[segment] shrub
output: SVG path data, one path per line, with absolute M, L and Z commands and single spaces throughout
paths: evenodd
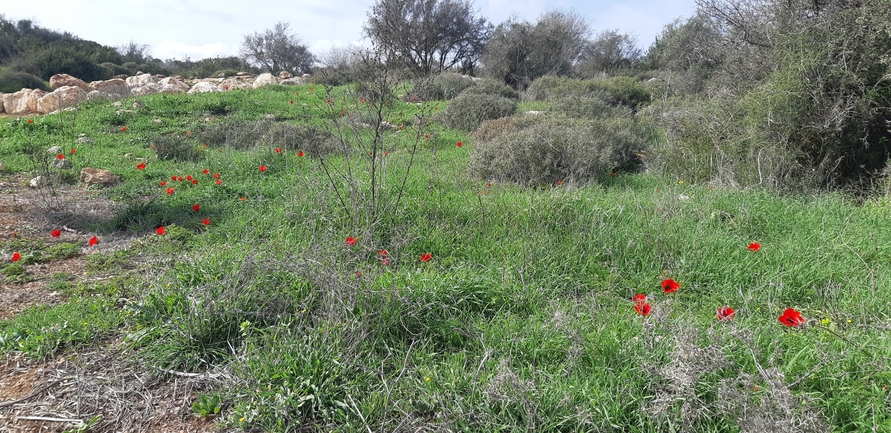
M 623 76 L 615 77 L 602 80 L 582 80 L 570 78 L 547 76 L 538 79 L 531 84 L 525 94 L 526 99 L 537 101 L 550 100 L 559 98 L 584 97 L 596 97 L 612 105 L 624 105 L 635 109 L 647 104 L 651 101 L 651 93 L 649 89 L 634 78 Z
M 200 160 L 200 153 L 195 145 L 190 138 L 187 138 L 179 134 L 169 135 L 156 136 L 151 140 L 158 158 L 164 160 L 173 160 L 183 162 L 194 162 Z
M 516 114 L 511 116 L 483 121 L 477 129 L 473 131 L 470 135 L 478 141 L 491 141 L 502 135 L 510 133 L 529 126 L 538 121 L 536 115 L 524 114 Z
M 647 147 L 652 135 L 652 129 L 645 123 L 629 117 L 598 120 L 585 120 L 543 115 L 536 117 L 532 125 L 498 136 L 493 141 L 479 141 L 469 163 L 470 174 L 480 179 L 516 182 L 523 186 L 537 187 L 562 181 L 580 183 L 587 183 L 599 174 L 630 163 L 635 159 L 635 155 Z
M 449 100 L 454 98 L 464 90 L 475 85 L 474 79 L 455 73 L 442 73 L 431 78 L 421 78 L 413 80 L 413 88 L 410 94 L 412 100 L 416 99 L 421 101 L 438 100 Z
M 314 156 L 321 156 L 331 154 L 337 147 L 335 137 L 328 131 L 320 127 L 312 125 L 294 125 L 286 123 L 277 123 L 266 129 L 260 137 L 257 144 L 261 146 L 274 147 L 282 147 L 289 150 L 303 150 L 307 155 Z
M 517 109 L 517 102 L 510 99 L 489 94 L 477 94 L 469 93 L 465 90 L 462 94 L 455 98 L 441 113 L 438 120 L 446 126 L 467 131 L 475 130 L 483 121 L 513 115 Z
M 33 89 L 40 89 L 46 91 L 50 90 L 44 81 L 38 77 L 29 73 L 16 71 L 6 68 L 0 68 L 0 93 L 14 93 L 24 88 Z
M 240 120 L 224 121 L 217 123 L 208 124 L 204 129 L 197 134 L 198 139 L 202 142 L 210 145 L 227 147 L 242 150 L 255 148 L 257 144 L 256 139 L 264 133 L 271 125 L 272 121 L 264 119 L 257 121 Z
M 552 101 L 548 111 L 568 117 L 583 119 L 588 118 L 601 118 L 631 115 L 631 110 L 625 107 L 617 107 L 609 104 L 601 98 L 591 95 L 587 97 L 562 97 Z
M 509 86 L 494 79 L 487 78 L 476 81 L 476 85 L 467 88 L 461 93 L 474 94 L 478 94 L 493 95 L 515 100 L 519 100 L 520 96 L 518 92 Z

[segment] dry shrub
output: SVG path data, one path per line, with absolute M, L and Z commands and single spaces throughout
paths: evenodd
M 518 114 L 510 116 L 487 120 L 481 123 L 479 127 L 469 135 L 479 141 L 489 141 L 493 140 L 499 136 L 519 130 L 527 127 L 538 121 L 534 115 L 526 114 Z
M 442 111 L 437 120 L 449 127 L 469 131 L 476 129 L 483 121 L 513 115 L 517 110 L 517 102 L 511 99 L 489 94 L 473 94 L 466 92 L 476 87 L 471 87 L 463 92 L 457 97 Z
M 597 98 L 610 105 L 631 107 L 635 109 L 647 104 L 651 101 L 651 92 L 644 84 L 631 77 L 621 76 L 598 80 L 590 79 L 584 80 L 562 77 L 545 76 L 538 79 L 530 85 L 525 94 L 525 99 L 539 101 L 567 98 Z
M 476 81 L 476 85 L 469 87 L 462 92 L 462 94 L 485 95 L 493 95 L 514 100 L 519 100 L 520 96 L 517 91 L 502 82 L 490 78 L 487 78 Z
M 559 116 L 538 115 L 530 126 L 497 136 L 489 141 L 480 141 L 471 157 L 469 168 L 472 175 L 480 179 L 516 182 L 524 186 L 538 186 L 563 181 L 587 183 L 598 175 L 633 160 L 635 153 L 646 147 L 651 135 L 650 129 L 632 118 L 586 119 L 575 119 Z
M 464 90 L 475 85 L 473 78 L 455 73 L 443 73 L 433 77 L 432 79 L 427 78 L 414 80 L 412 92 L 410 94 L 412 100 L 416 99 L 421 101 L 438 100 L 449 100 L 455 98 Z
M 276 123 L 263 132 L 259 138 L 257 144 L 264 147 L 282 147 L 289 150 L 301 150 L 312 156 L 321 156 L 330 154 L 337 149 L 336 138 L 328 131 L 323 128 L 311 124 L 299 125 L 294 125 L 287 123 Z

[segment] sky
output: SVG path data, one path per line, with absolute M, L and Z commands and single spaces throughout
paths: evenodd
M 250 0 L 1 0 L 0 12 L 9 20 L 29 19 L 39 26 L 53 30 L 70 33 L 82 39 L 94 41 L 106 46 L 119 47 L 131 41 L 150 46 L 151 55 L 162 60 L 188 58 L 192 60 L 237 55 L 244 35 L 264 31 L 280 21 L 288 22 L 292 31 L 297 34 L 315 55 L 322 55 L 332 48 L 367 44 L 363 39 L 362 29 L 374 0 L 268 0 L 255 3 Z M 478 14 L 496 25 L 515 15 L 534 23 L 542 13 L 553 10 L 575 11 L 586 19 L 595 34 L 601 30 L 615 29 L 636 37 L 641 49 L 646 50 L 665 25 L 678 18 L 691 16 L 695 10 L 695 0 L 471 0 Z

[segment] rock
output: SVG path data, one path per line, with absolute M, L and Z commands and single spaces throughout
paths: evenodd
M 69 169 L 74 165 L 67 159 L 54 159 L 53 161 L 53 165 L 55 168 L 62 169 Z
M 252 86 L 254 88 L 258 88 L 267 85 L 278 84 L 278 80 L 270 73 L 264 73 L 256 78 Z
M 49 148 L 46 150 L 47 154 L 56 155 L 60 153 L 61 151 L 61 147 L 59 146 L 53 146 Z
M 292 77 L 294 78 L 290 78 L 282 80 L 279 84 L 282 85 L 300 85 L 304 84 L 304 79 L 301 77 Z
M 278 77 L 281 79 L 288 79 L 293 77 L 293 76 L 290 72 L 286 71 L 281 71 Z
M 196 93 L 202 93 L 221 92 L 220 88 L 213 84 L 205 81 L 202 81 L 197 83 L 190 88 L 187 93 L 191 94 Z
M 56 74 L 51 76 L 49 81 L 51 89 L 58 89 L 62 87 L 69 86 L 77 87 L 84 91 L 84 93 L 89 92 L 89 86 L 87 83 L 80 79 L 67 74 Z
M 232 78 L 228 78 L 221 81 L 216 87 L 225 91 L 229 91 L 239 89 L 251 88 L 251 84 Z
M 93 185 L 110 186 L 120 182 L 120 178 L 115 174 L 108 170 L 96 168 L 86 167 L 81 170 L 80 177 L 80 181 L 84 183 L 87 186 Z
M 85 136 L 82 136 L 77 139 L 76 140 L 77 143 L 84 144 L 91 144 L 95 142 L 91 139 Z
M 0 93 L 0 114 L 1 114 L 5 112 L 4 108 L 3 99 L 4 93 Z
M 175 78 L 162 78 L 158 83 L 160 93 L 176 94 L 181 93 L 185 93 L 191 88 L 182 81 Z
M 89 86 L 90 92 L 88 98 L 100 97 L 109 98 L 121 98 L 129 96 L 131 95 L 130 89 L 125 80 L 118 78 L 108 80 L 91 82 Z
M 37 188 L 43 186 L 44 184 L 42 176 L 38 176 L 34 178 L 32 178 L 29 182 L 29 186 L 33 188 Z
M 267 114 L 264 116 L 266 119 L 275 120 L 276 118 L 276 116 L 275 115 L 270 113 L 271 114 Z
M 154 81 L 151 75 L 146 73 L 140 74 L 138 73 L 137 75 L 126 78 L 126 84 L 131 90 L 135 88 L 144 86 L 151 83 L 154 84 Z
M 3 94 L 2 97 L 5 113 L 14 115 L 31 114 L 37 112 L 37 100 L 47 93 L 38 89 L 22 89 L 17 92 L 9 94 Z
M 162 125 L 163 124 L 163 120 L 161 119 L 153 119 L 153 122 L 159 125 Z
M 122 102 L 120 101 L 116 101 L 112 103 L 112 106 L 116 107 L 120 107 L 122 106 Z
M 131 114 L 135 113 L 135 110 L 126 109 L 116 110 L 116 115 L 120 116 L 122 114 Z
M 159 93 L 160 89 L 159 85 L 153 82 L 150 82 L 140 86 L 131 87 L 131 93 L 138 96 L 154 94 Z
M 236 76 L 241 77 L 253 77 L 254 75 L 250 73 L 246 72 L 238 72 L 236 75 Z
M 139 99 L 135 99 L 133 103 L 133 108 L 136 109 L 144 108 L 146 107 L 144 103 L 140 100 Z
M 84 89 L 74 86 L 63 86 L 45 95 L 37 100 L 37 112 L 41 114 L 45 114 L 75 105 L 80 102 L 86 99 L 87 93 Z
M 305 80 L 311 78 L 311 74 L 305 73 L 307 74 L 303 74 L 302 77 Z

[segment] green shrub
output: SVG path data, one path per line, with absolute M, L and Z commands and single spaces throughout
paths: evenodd
M 191 138 L 188 138 L 180 134 L 175 134 L 171 135 L 153 136 L 152 144 L 158 158 L 162 160 L 172 160 L 182 162 L 195 162 L 200 160 L 200 153 L 197 147 Z
M 6 68 L 0 68 L 0 93 L 14 93 L 24 88 L 33 89 L 40 89 L 46 91 L 50 90 L 46 83 L 38 77 L 29 73 L 16 71 Z
M 487 78 L 476 81 L 476 85 L 467 88 L 461 93 L 480 95 L 480 94 L 497 96 L 518 101 L 520 97 L 519 93 L 509 86 L 499 81 L 490 78 Z
M 527 89 L 524 95 L 525 99 L 536 101 L 543 101 L 563 97 L 579 97 L 587 95 L 593 91 L 585 84 L 593 80 L 582 80 L 565 77 L 549 76 L 544 76 L 535 80 Z
M 464 90 L 475 85 L 474 79 L 455 73 L 443 73 L 430 78 L 415 79 L 413 82 L 413 88 L 410 94 L 410 99 L 423 101 L 436 100 L 449 100 L 454 98 Z
M 595 120 L 586 120 L 552 116 L 538 115 L 532 125 L 512 132 L 497 136 L 493 141 L 479 141 L 468 165 L 472 175 L 483 180 L 507 181 L 526 186 L 537 187 L 562 181 L 566 182 L 587 183 L 598 175 L 632 162 L 637 154 L 647 147 L 652 135 L 652 130 L 647 124 L 630 117 Z
M 311 124 L 295 125 L 279 122 L 265 129 L 263 134 L 259 137 L 257 145 L 267 147 L 281 147 L 290 150 L 298 150 L 303 151 L 309 156 L 323 156 L 332 153 L 337 147 L 335 137 L 328 131 L 320 127 Z
M 651 101 L 651 93 L 649 89 L 633 77 L 620 76 L 601 80 L 584 80 L 562 77 L 545 76 L 538 79 L 532 83 L 525 93 L 525 98 L 529 100 L 540 101 L 564 98 L 572 98 L 595 97 L 611 105 L 624 105 L 635 109 L 647 104 Z
M 493 140 L 499 136 L 510 133 L 529 126 L 539 121 L 535 115 L 525 114 L 516 114 L 511 116 L 483 121 L 477 129 L 473 131 L 470 135 L 478 141 L 489 141 Z
M 587 97 L 563 97 L 556 99 L 551 102 L 549 111 L 558 114 L 569 117 L 582 119 L 589 118 L 601 118 L 631 115 L 631 110 L 625 107 L 610 105 L 602 99 L 593 96 Z
M 511 99 L 489 94 L 479 94 L 469 93 L 466 89 L 448 105 L 438 116 L 438 121 L 449 127 L 470 131 L 476 129 L 483 121 L 513 115 L 517 110 L 517 102 Z M 474 89 L 475 86 L 468 89 Z
M 265 119 L 257 121 L 239 120 L 228 120 L 209 124 L 204 127 L 197 135 L 198 139 L 203 143 L 214 146 L 231 148 L 239 150 L 253 149 L 258 145 L 257 138 L 263 135 L 272 125 L 273 121 Z

